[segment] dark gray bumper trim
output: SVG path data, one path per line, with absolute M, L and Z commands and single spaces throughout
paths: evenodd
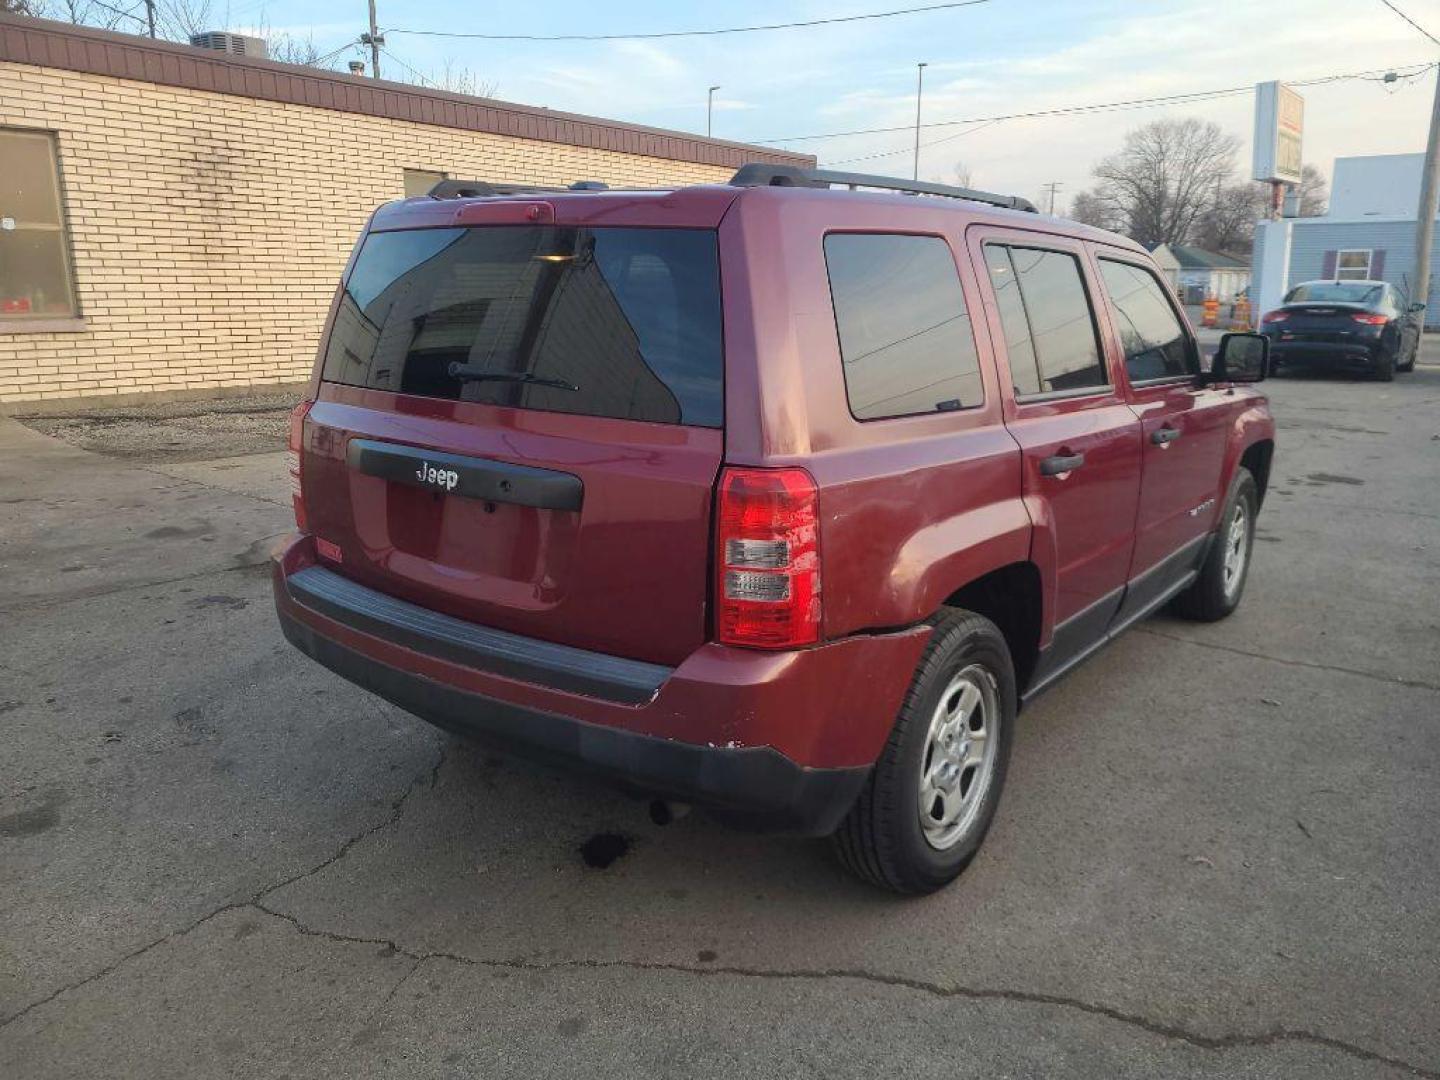
M 323 567 L 312 566 L 288 576 L 285 584 L 294 601 L 344 625 L 437 658 L 530 683 L 625 704 L 640 704 L 651 700 L 674 669 L 529 638 L 467 622 L 370 589 Z

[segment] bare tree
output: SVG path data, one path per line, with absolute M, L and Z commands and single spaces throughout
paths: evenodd
M 193 35 L 220 28 L 214 18 L 211 0 L 156 0 L 157 35 L 172 40 L 188 42 Z
M 327 61 L 334 57 L 334 53 L 324 54 L 316 46 L 312 36 L 308 35 L 303 38 L 283 32 L 268 32 L 263 35 L 267 43 L 268 58 L 283 63 L 325 68 L 329 66 Z
M 420 77 L 419 81 L 424 85 L 447 92 L 478 97 L 493 97 L 498 89 L 498 83 L 492 80 L 483 80 L 472 70 L 461 66 L 453 59 L 447 58 L 440 69 Z
M 98 0 L 59 0 L 53 4 L 39 0 L 20 0 L 29 11 L 18 12 L 66 21 L 76 24 L 130 32 L 143 31 L 146 25 L 143 6 L 128 12 L 117 4 L 112 4 Z
M 1110 231 L 1124 231 L 1127 222 L 1108 202 L 1092 192 L 1082 191 L 1076 194 L 1071 202 L 1068 217 L 1081 223 Z
M 1305 217 L 1323 216 L 1326 212 L 1328 199 L 1327 183 L 1323 173 L 1315 165 L 1307 164 L 1302 167 L 1301 179 L 1296 187 L 1299 197 L 1299 207 L 1298 216 Z
M 952 171 L 952 184 L 965 188 L 973 188 L 973 172 L 970 166 L 962 160 L 958 160 L 954 163 Z
M 1209 204 L 1197 218 L 1193 235 L 1187 239 L 1205 250 L 1235 255 L 1246 255 L 1251 251 L 1255 223 L 1266 216 L 1269 197 L 1268 186 L 1251 181 L 1222 185 L 1213 195 Z
M 1213 122 L 1189 119 L 1154 121 L 1127 134 L 1122 149 L 1102 160 L 1092 172 L 1098 182 L 1092 193 L 1113 219 L 1125 222 L 1126 233 L 1145 246 L 1182 242 L 1191 236 L 1202 213 L 1211 205 L 1216 191 L 1229 182 L 1240 141 Z
M 0 0 L 0 13 L 27 16 L 42 17 L 47 13 L 44 5 L 37 0 Z

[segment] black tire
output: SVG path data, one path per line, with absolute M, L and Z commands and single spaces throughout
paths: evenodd
M 1396 350 L 1387 350 L 1382 347 L 1375 363 L 1374 376 L 1377 381 L 1390 382 L 1394 380 L 1396 369 Z
M 907 895 L 937 891 L 958 876 L 976 854 L 993 819 L 1005 779 L 1017 709 L 1017 696 L 1013 663 L 1004 637 L 992 621 L 968 611 L 946 608 L 934 618 L 934 633 L 920 661 L 888 741 L 856 803 L 831 840 L 840 861 L 857 876 L 882 888 Z M 985 717 L 995 741 L 987 775 L 966 825 L 951 845 L 941 850 L 932 845 L 920 820 L 921 773 L 931 749 L 931 721 L 941 707 L 941 695 L 968 671 L 986 674 L 995 699 L 985 707 L 994 709 L 995 724 Z M 982 782 L 976 773 L 970 783 Z
M 1408 357 L 1404 363 L 1397 366 L 1397 371 L 1404 373 L 1408 373 L 1413 372 L 1418 354 L 1419 343 L 1418 338 L 1410 352 Z
M 1211 622 L 1227 617 L 1238 607 L 1243 594 L 1254 550 L 1254 533 L 1259 504 L 1257 485 L 1249 470 L 1240 465 L 1236 470 L 1220 519 L 1220 526 L 1211 543 L 1209 552 L 1196 580 L 1173 601 L 1172 608 L 1178 614 L 1191 620 Z M 1226 571 L 1226 553 L 1230 546 L 1228 539 L 1237 507 L 1243 507 L 1245 514 L 1243 533 L 1243 559 L 1236 578 L 1228 577 Z

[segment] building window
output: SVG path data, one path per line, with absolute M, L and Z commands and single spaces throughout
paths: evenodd
M 1362 250 L 1343 250 L 1338 252 L 1336 267 L 1336 280 L 1369 280 L 1373 252 L 1369 249 Z
M 76 314 L 70 262 L 69 241 L 61 203 L 55 141 L 51 133 L 0 128 L 0 159 L 6 166 L 0 173 L 0 321 L 69 318 Z
M 414 169 L 404 169 L 403 174 L 404 196 L 408 198 L 427 195 L 434 185 L 448 178 L 447 173 L 434 171 Z

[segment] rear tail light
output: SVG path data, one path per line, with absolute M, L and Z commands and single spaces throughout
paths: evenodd
M 1389 320 L 1388 316 L 1381 314 L 1358 313 L 1351 316 L 1352 320 L 1358 323 L 1366 325 L 1379 326 L 1387 324 Z
M 803 469 L 725 468 L 719 486 L 716 556 L 719 571 L 716 586 L 718 615 L 717 638 L 725 644 L 772 649 L 790 648 L 813 643 L 819 639 L 821 603 L 817 495 L 813 478 Z
M 304 500 L 302 471 L 303 467 L 304 435 L 305 420 L 314 403 L 308 400 L 297 405 L 290 415 L 288 445 L 286 455 L 286 463 L 292 497 L 292 504 L 297 528 L 301 531 L 307 531 L 307 519 Z
M 1289 318 L 1288 313 L 1281 311 L 1272 311 L 1263 315 L 1262 320 L 1262 324 L 1267 324 L 1285 321 Z

